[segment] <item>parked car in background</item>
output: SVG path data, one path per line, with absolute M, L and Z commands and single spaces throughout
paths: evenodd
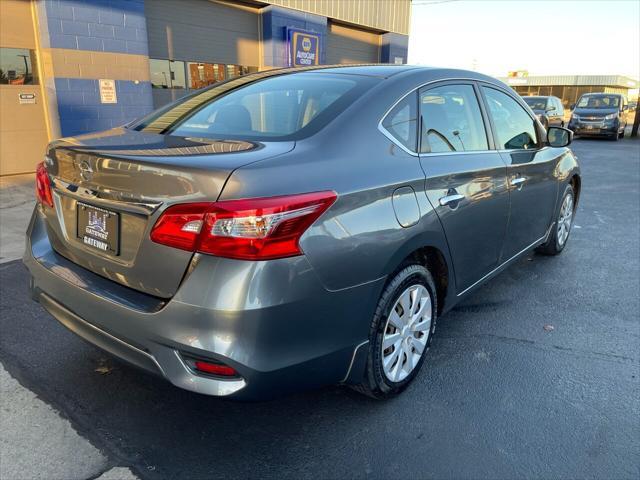
M 402 66 L 341 66 L 275 70 L 251 74 L 196 92 L 128 126 L 52 142 L 37 172 L 37 202 L 28 229 L 24 261 L 30 271 L 33 298 L 69 329 L 98 346 L 185 389 L 209 395 L 256 398 L 335 383 L 348 384 L 373 397 L 384 398 L 401 392 L 415 377 L 425 361 L 438 318 L 489 279 L 536 247 L 543 254 L 558 255 L 566 247 L 580 193 L 580 170 L 570 149 L 571 131 L 557 127 L 542 128 L 522 99 L 501 81 L 470 71 Z
M 545 129 L 551 126 L 565 127 L 564 116 L 564 108 L 560 99 L 554 96 L 524 96 L 523 99 L 532 110 L 545 128 Z
M 626 97 L 621 94 L 597 93 L 583 94 L 573 109 L 568 128 L 578 135 L 583 136 L 589 136 L 606 137 L 616 141 L 624 137 L 624 133 L 628 122 L 628 105 Z

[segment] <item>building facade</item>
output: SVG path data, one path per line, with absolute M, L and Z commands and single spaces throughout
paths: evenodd
M 637 93 L 639 82 L 631 78 L 618 75 L 568 75 L 564 76 L 511 76 L 500 79 L 508 84 L 518 93 L 523 96 L 555 96 L 561 99 L 565 109 L 570 109 L 571 105 L 575 104 L 584 93 L 619 93 L 629 97 L 631 92 Z
M 1 175 L 31 172 L 41 158 L 46 142 L 54 138 L 107 129 L 124 124 L 192 91 L 245 73 L 287 66 L 350 63 L 406 63 L 410 15 L 410 0 L 273 0 L 269 1 L 187 0 L 0 0 L 0 171 Z

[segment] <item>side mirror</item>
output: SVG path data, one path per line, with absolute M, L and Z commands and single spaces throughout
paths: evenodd
M 552 127 L 548 127 L 547 134 L 547 144 L 552 147 L 563 147 L 568 146 L 572 142 L 573 138 L 573 132 L 568 129 L 560 127 Z
M 628 110 L 628 105 L 623 105 L 622 107 L 622 111 L 624 111 Z
M 571 103 L 569 108 L 571 109 L 569 110 L 574 110 L 576 105 L 575 103 Z

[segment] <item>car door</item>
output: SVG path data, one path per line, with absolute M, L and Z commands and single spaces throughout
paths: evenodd
M 621 108 L 620 119 L 621 127 L 626 126 L 629 120 L 629 110 L 627 100 L 628 99 L 624 96 L 621 97 L 621 101 L 620 110 Z
M 559 123 L 558 114 L 558 107 L 556 104 L 556 99 L 550 96 L 547 102 L 547 117 L 549 120 L 549 126 L 557 125 Z
M 557 111 L 557 120 L 556 125 L 561 126 L 565 125 L 564 124 L 564 106 L 563 106 L 561 101 L 559 98 L 555 98 L 556 107 Z
M 545 237 L 550 225 L 558 193 L 558 184 L 554 175 L 555 168 L 560 158 L 565 152 L 565 148 L 554 148 L 543 145 L 535 121 L 520 102 L 511 94 L 494 86 L 483 85 L 481 89 L 490 119 L 496 147 L 506 164 L 511 206 L 506 239 L 500 261 L 505 261 L 532 246 Z
M 479 101 L 477 86 L 472 82 L 439 83 L 419 90 L 420 134 L 420 161 L 426 176 L 426 193 L 442 224 L 453 260 L 457 291 L 462 292 L 474 284 L 497 266 L 508 222 L 509 202 L 505 164 L 499 153 L 493 149 L 493 141 L 485 126 L 486 117 Z

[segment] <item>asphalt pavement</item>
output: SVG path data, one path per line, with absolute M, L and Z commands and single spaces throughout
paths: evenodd
M 28 297 L 28 273 L 18 261 L 0 264 L 1 299 L 0 332 L 0 361 L 12 376 L 57 411 L 113 465 L 128 465 L 139 478 L 314 478 L 640 478 L 640 141 L 626 139 L 619 142 L 577 139 L 572 146 L 583 168 L 583 189 L 574 229 L 563 254 L 554 258 L 531 254 L 494 279 L 440 320 L 428 359 L 416 382 L 401 397 L 380 403 L 341 387 L 330 387 L 260 403 L 238 403 L 179 390 L 162 380 L 119 362 L 68 332 Z

